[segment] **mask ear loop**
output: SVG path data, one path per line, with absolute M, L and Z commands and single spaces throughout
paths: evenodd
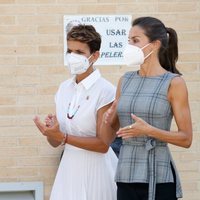
M 149 54 L 144 57 L 144 60 L 150 56 L 153 52 L 152 50 Z M 142 50 L 148 46 L 148 45 L 152 43 L 149 43 L 147 44 L 140 49 Z
M 144 59 L 148 58 L 153 52 L 152 50 L 149 54 L 144 57 Z
M 89 60 L 92 56 L 93 54 L 93 53 L 87 58 L 89 62 Z M 89 67 L 94 64 L 93 63 L 92 61 L 91 63 L 89 63 Z M 94 71 L 96 68 L 93 67 Z
M 142 50 L 151 44 L 152 43 L 149 43 L 147 44 L 141 48 Z
M 89 60 L 93 54 L 91 54 L 87 59 Z

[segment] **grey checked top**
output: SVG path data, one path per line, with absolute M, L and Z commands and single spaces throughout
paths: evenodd
M 177 198 L 182 197 L 182 193 L 179 176 L 170 153 L 167 143 L 145 136 L 141 137 L 136 137 L 123 140 L 120 152 L 118 165 L 116 175 L 116 182 L 135 183 L 149 183 L 149 200 L 155 200 L 155 193 L 156 183 L 161 183 L 174 182 L 174 179 L 170 163 L 173 165 L 176 175 L 176 192 Z M 121 94 L 118 105 L 118 113 L 120 124 L 120 128 L 134 123 L 131 117 L 131 112 L 153 126 L 165 130 L 170 130 L 171 122 L 173 115 L 170 103 L 167 98 L 167 95 L 170 83 L 173 78 L 179 75 L 168 72 L 160 76 L 146 77 L 142 77 L 136 72 L 127 72 L 123 77 L 121 88 Z

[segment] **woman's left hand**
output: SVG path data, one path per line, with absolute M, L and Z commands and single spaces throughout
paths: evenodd
M 118 137 L 122 137 L 124 139 L 132 137 L 136 137 L 143 136 L 148 134 L 148 130 L 149 131 L 151 126 L 146 122 L 142 119 L 133 114 L 131 114 L 132 119 L 136 122 L 130 125 L 119 129 L 120 130 L 116 133 Z

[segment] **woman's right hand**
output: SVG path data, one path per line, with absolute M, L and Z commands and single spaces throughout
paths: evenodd
M 35 118 L 33 120 L 35 124 L 39 130 L 43 135 L 47 137 L 48 142 L 54 147 L 55 147 L 59 146 L 62 142 L 65 136 L 60 130 L 59 125 L 59 124 L 55 115 L 53 115 L 49 114 L 45 119 L 45 123 L 41 122 L 38 116 L 35 116 Z
M 45 123 L 47 127 L 52 127 L 55 123 L 55 118 L 56 116 L 50 113 L 50 114 L 47 115 L 45 119 Z
M 117 104 L 118 102 L 116 99 L 112 104 L 110 108 L 104 113 L 103 122 L 106 124 L 110 124 L 108 125 L 112 126 L 114 119 L 116 115 Z

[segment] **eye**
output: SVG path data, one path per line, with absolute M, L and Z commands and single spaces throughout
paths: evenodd
M 139 40 L 138 39 L 134 39 L 131 41 L 135 44 L 139 42 Z
M 134 45 L 139 43 L 140 42 L 138 38 L 134 37 L 131 37 L 128 39 L 128 43 Z
M 85 53 L 79 50 L 77 50 L 76 53 L 80 55 L 84 55 Z

